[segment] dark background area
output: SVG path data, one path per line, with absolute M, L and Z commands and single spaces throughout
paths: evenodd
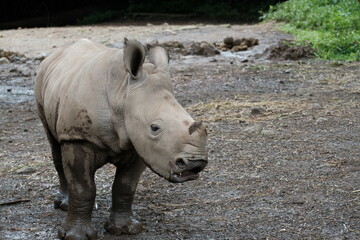
M 37 0 L 33 1 L 19 0 L 6 0 L 1 2 L 0 19 L 0 29 L 4 29 L 22 27 L 37 27 L 92 24 L 115 20 L 119 22 L 140 21 L 180 21 L 184 22 L 194 20 L 202 20 L 222 22 L 254 22 L 259 21 L 260 12 L 268 10 L 269 6 L 285 0 L 282 0 L 194 0 L 120 0 L 116 1 L 106 0 L 75 0 L 53 1 Z

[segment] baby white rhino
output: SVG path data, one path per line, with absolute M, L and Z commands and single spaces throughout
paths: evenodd
M 53 160 L 59 177 L 60 191 L 55 201 L 55 207 L 67 211 L 67 216 L 58 233 L 60 239 L 96 239 L 97 235 L 91 224 L 91 216 L 96 194 L 96 188 L 94 180 L 95 171 L 106 163 L 113 163 L 116 167 L 116 173 L 112 188 L 112 200 L 111 213 L 105 224 L 105 229 L 112 234 L 135 234 L 141 231 L 143 225 L 133 217 L 132 208 L 133 197 L 140 177 L 146 166 L 160 176 L 171 182 L 178 183 L 196 179 L 208 163 L 206 150 L 207 134 L 205 127 L 201 122 L 196 122 L 174 98 L 169 72 L 169 59 L 167 51 L 162 47 L 149 45 L 145 48 L 142 44 L 134 40 L 124 40 L 125 49 L 113 49 L 85 40 L 80 40 L 71 45 L 57 49 L 41 63 L 35 85 L 36 101 L 40 118 L 44 126 L 52 151 Z M 148 61 L 144 62 L 147 54 Z

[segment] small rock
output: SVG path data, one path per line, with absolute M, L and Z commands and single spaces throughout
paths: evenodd
M 219 25 L 218 26 L 218 27 L 231 28 L 231 24 L 221 24 Z
M 9 64 L 10 62 L 10 60 L 5 57 L 1 57 L 0 60 L 0 64 Z
M 269 129 L 265 130 L 265 129 L 261 131 L 261 135 L 262 134 L 266 136 L 271 136 L 269 137 L 274 136 L 276 135 L 276 132 L 273 130 Z
M 178 28 L 177 30 L 183 30 L 181 31 L 188 30 L 194 30 L 199 29 L 199 26 L 193 25 L 186 25 L 188 26 L 183 26 Z
M 254 38 L 249 38 L 249 39 L 251 42 L 251 46 L 259 45 L 259 40 Z
M 317 124 L 320 123 L 327 121 L 328 119 L 323 117 L 319 117 L 316 121 Z
M 311 108 L 314 109 L 322 109 L 323 107 L 318 103 L 313 103 L 312 105 L 311 103 Z
M 41 53 L 41 54 L 35 57 L 35 60 L 39 60 L 42 61 L 49 55 L 45 53 Z
M 223 44 L 223 46 L 222 44 L 220 48 L 224 51 L 227 51 L 233 47 L 233 45 Z
M 225 44 L 231 46 L 235 45 L 234 44 L 234 40 L 233 37 L 226 37 L 226 39 L 225 37 L 223 41 L 224 43 Z
M 29 67 L 21 65 L 22 66 L 17 66 L 17 67 L 10 70 L 10 72 L 16 72 L 26 77 L 28 77 L 32 75 L 33 73 L 33 72 Z
M 14 55 L 10 58 L 11 63 L 12 62 L 18 62 L 25 63 L 26 62 L 26 58 L 25 57 L 21 57 Z
M 15 172 L 18 174 L 28 174 L 36 172 L 36 169 L 35 168 L 26 166 L 27 167 L 24 167 L 20 169 L 19 169 Z
M 206 42 L 193 42 L 188 44 L 187 44 L 184 49 L 184 55 L 192 55 L 209 56 L 213 56 L 221 53 L 212 45 Z
M 251 109 L 251 110 L 250 114 L 253 115 L 261 115 L 266 111 L 262 108 L 255 108 Z
M 38 119 L 35 117 L 27 117 L 29 118 L 25 118 L 24 121 L 30 121 Z
M 332 111 L 328 110 L 325 110 L 324 114 L 325 113 L 327 115 L 332 115 Z
M 261 124 L 256 124 L 252 126 L 250 126 L 244 129 L 245 132 L 250 133 L 261 133 L 263 129 L 263 125 Z
M 242 43 L 241 39 L 235 39 L 233 42 L 234 47 L 235 46 L 239 46 L 243 44 Z
M 249 48 L 247 47 L 249 46 L 243 45 L 239 46 L 234 46 L 231 50 L 232 52 L 245 51 Z

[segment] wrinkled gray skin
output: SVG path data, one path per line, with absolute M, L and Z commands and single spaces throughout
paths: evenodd
M 133 218 L 131 206 L 139 178 L 146 166 L 150 167 L 154 172 L 171 182 L 182 182 L 198 178 L 198 174 L 207 164 L 206 144 L 207 134 L 205 127 L 199 122 L 195 122 L 174 98 L 168 71 L 168 54 L 161 46 L 148 46 L 147 55 L 144 47 L 137 41 L 125 39 L 125 50 L 111 49 L 87 40 L 80 40 L 73 44 L 57 49 L 41 63 L 36 80 L 35 89 L 38 111 L 52 149 L 53 160 L 60 180 L 60 192 L 55 202 L 55 207 L 67 211 L 67 218 L 59 230 L 59 239 L 96 239 L 96 232 L 91 226 L 91 215 L 95 199 L 96 189 L 94 178 L 95 170 L 107 163 L 113 163 L 117 168 L 112 190 L 112 206 L 110 215 L 105 225 L 106 230 L 112 234 L 119 235 L 123 233 L 134 234 L 141 231 L 143 225 Z M 148 54 L 148 63 L 143 62 Z

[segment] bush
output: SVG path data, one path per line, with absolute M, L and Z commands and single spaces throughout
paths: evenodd
M 293 34 L 298 43 L 302 44 L 307 41 L 311 46 L 317 50 L 317 56 L 322 59 L 339 60 L 360 60 L 360 3 L 356 0 L 291 0 L 270 7 L 269 13 L 263 14 L 262 18 L 266 20 L 273 20 L 285 22 L 281 29 Z
M 285 0 L 244 0 L 240 1 L 226 0 L 169 0 L 165 1 L 153 0 L 129 0 L 129 6 L 126 10 L 131 13 L 135 12 L 158 13 L 190 14 L 196 17 L 201 17 L 212 20 L 233 21 L 253 21 L 258 20 L 260 15 L 259 11 L 263 9 L 268 9 L 269 5 L 277 3 Z
M 99 23 L 107 21 L 114 19 L 120 15 L 119 12 L 119 11 L 108 10 L 106 11 L 97 11 L 81 19 L 77 19 L 77 24 L 80 25 L 86 25 L 90 24 Z

